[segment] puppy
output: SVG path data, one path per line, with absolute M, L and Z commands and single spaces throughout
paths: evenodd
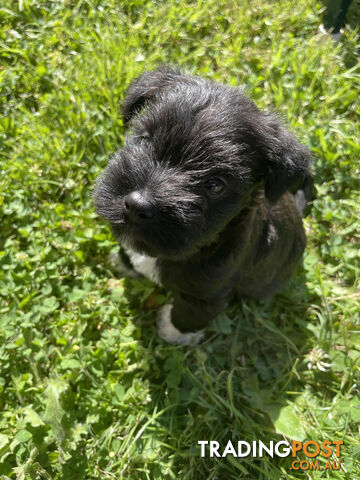
M 196 344 L 201 337 L 201 332 L 227 305 L 233 295 L 258 299 L 274 294 L 287 282 L 303 253 L 306 242 L 301 216 L 312 197 L 313 187 L 309 164 L 309 152 L 282 125 L 275 115 L 262 112 L 238 89 L 185 74 L 174 68 L 162 67 L 141 75 L 129 88 L 123 106 L 123 120 L 130 128 L 124 147 L 114 155 L 95 187 L 95 203 L 98 214 L 109 222 L 113 232 L 122 247 L 121 254 L 124 267 L 132 268 L 171 290 L 174 304 L 162 306 L 158 314 L 158 333 L 167 343 Z

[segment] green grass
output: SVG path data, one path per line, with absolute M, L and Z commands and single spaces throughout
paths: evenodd
M 360 53 L 357 2 L 353 3 L 347 33 L 338 45 L 318 34 L 322 5 L 309 0 L 247 1 L 218 0 L 168 1 L 25 1 L 4 1 L 0 8 L 0 152 L 1 156 L 0 197 L 0 479 L 190 479 L 354 479 L 360 476 L 359 424 L 360 420 L 359 169 L 359 117 Z M 118 280 L 107 262 L 108 253 L 117 247 L 107 227 L 95 214 L 91 198 L 94 182 L 110 156 L 123 143 L 124 127 L 119 113 L 126 86 L 138 74 L 163 62 L 178 64 L 190 72 L 240 87 L 262 108 L 277 110 L 313 153 L 318 197 L 306 222 L 308 245 L 303 265 L 286 290 L 269 301 L 235 303 L 209 331 L 206 342 L 195 348 L 169 346 L 157 338 L 154 324 L 157 304 L 165 303 L 167 294 L 146 280 Z M 341 471 L 297 472 L 290 469 L 291 458 L 201 458 L 197 440 L 218 440 L 224 447 L 228 440 L 278 440 L 283 439 L 344 440 Z M 322 372 L 319 360 L 332 365 Z

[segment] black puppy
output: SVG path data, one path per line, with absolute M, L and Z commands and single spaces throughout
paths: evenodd
M 262 112 L 238 89 L 184 74 L 177 69 L 162 67 L 155 71 L 144 73 L 130 86 L 124 103 L 123 114 L 125 123 L 130 123 L 131 134 L 126 138 L 124 147 L 114 156 L 95 186 L 95 201 L 98 213 L 109 221 L 114 234 L 127 253 L 133 268 L 170 289 L 175 303 L 160 308 L 158 319 L 158 333 L 167 342 L 195 344 L 201 337 L 200 331 L 223 310 L 234 293 L 242 297 L 262 298 L 273 294 L 287 282 L 302 254 L 306 243 L 301 216 L 312 194 L 312 181 L 309 166 L 309 152 L 281 124 L 275 115 Z

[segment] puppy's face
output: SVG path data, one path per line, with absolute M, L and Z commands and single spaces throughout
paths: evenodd
M 283 131 L 277 120 L 262 113 L 239 90 L 185 75 L 173 70 L 160 69 L 143 75 L 130 87 L 124 108 L 125 122 L 131 121 L 131 130 L 126 138 L 124 147 L 112 159 L 96 186 L 95 197 L 98 213 L 108 220 L 118 240 L 141 252 L 153 256 L 178 260 L 188 257 L 206 245 L 216 242 L 225 228 L 249 203 L 253 192 L 270 175 L 266 157 L 270 158 L 272 149 L 281 147 L 274 139 L 281 135 L 303 154 L 304 150 L 290 135 Z M 274 171 L 277 167 L 275 159 L 271 165 Z M 282 186 L 273 196 L 281 195 Z

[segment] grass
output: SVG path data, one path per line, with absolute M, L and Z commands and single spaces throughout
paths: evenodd
M 250 1 L 219 0 L 165 1 L 132 0 L 80 1 L 25 1 L 5 1 L 0 8 L 0 109 L 1 174 L 0 181 L 0 479 L 39 479 L 250 479 L 271 480 L 304 478 L 323 479 L 354 479 L 360 476 L 359 424 L 360 420 L 359 226 L 359 112 L 360 52 L 357 1 L 349 14 L 349 25 L 341 43 L 335 44 L 318 34 L 322 4 L 308 0 Z M 118 279 L 105 259 L 116 246 L 107 226 L 95 215 L 91 197 L 94 180 L 123 141 L 124 129 L 119 112 L 126 87 L 136 75 L 163 62 L 178 64 L 190 72 L 241 87 L 262 108 L 277 110 L 313 153 L 318 197 L 306 222 L 308 245 L 302 266 L 288 288 L 274 298 L 261 302 L 246 301 L 232 305 L 212 327 L 205 342 L 196 348 L 169 346 L 159 340 L 154 329 L 156 306 L 166 301 L 167 294 L 147 281 Z M 290 471 L 291 458 L 200 458 L 199 440 L 217 440 L 224 447 L 228 440 L 343 440 L 341 471 Z

